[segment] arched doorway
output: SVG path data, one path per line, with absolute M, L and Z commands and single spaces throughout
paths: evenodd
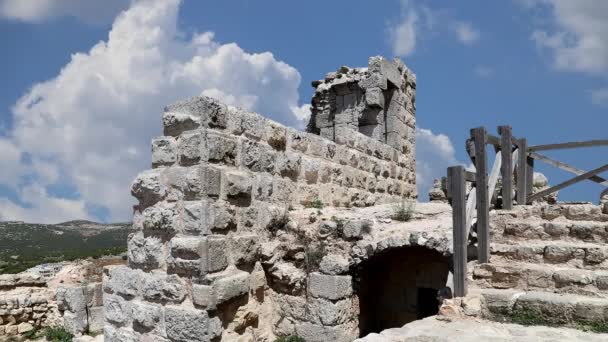
M 355 272 L 355 290 L 359 298 L 360 307 L 359 322 L 359 328 L 361 336 L 395 327 L 400 327 L 409 322 L 434 315 L 438 312 L 439 304 L 437 300 L 437 291 L 445 286 L 449 273 L 448 258 L 435 251 L 420 247 L 403 247 L 383 252 L 362 263 Z

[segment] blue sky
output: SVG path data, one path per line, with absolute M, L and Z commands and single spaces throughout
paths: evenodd
M 366 66 L 369 55 L 400 56 L 417 75 L 418 179 L 422 200 L 432 179 L 444 174 L 446 166 L 467 161 L 463 144 L 473 126 L 485 125 L 493 134 L 499 124 L 512 124 L 515 136 L 526 136 L 531 144 L 606 138 L 608 99 L 608 22 L 608 4 L 602 0 L 518 0 L 495 2 L 475 0 L 465 2 L 427 1 L 318 1 L 292 2 L 278 1 L 110 0 L 102 5 L 74 0 L 49 0 L 43 4 L 25 0 L 0 0 L 0 40 L 4 44 L 0 60 L 0 152 L 4 158 L 0 176 L 0 219 L 52 222 L 77 218 L 111 221 L 130 219 L 131 198 L 128 189 L 137 172 L 149 168 L 149 140 L 160 133 L 160 116 L 163 106 L 178 99 L 203 93 L 257 111 L 283 123 L 301 127 L 312 92 L 310 82 L 343 65 Z M 604 164 L 605 148 L 547 153 L 586 170 Z M 597 201 L 601 186 L 583 183 L 561 192 L 560 199 Z M 570 175 L 540 166 L 553 184 L 566 179 Z

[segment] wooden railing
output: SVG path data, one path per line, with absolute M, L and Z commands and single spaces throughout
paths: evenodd
M 498 136 L 488 134 L 484 127 L 471 129 L 471 137 L 474 148 L 471 158 L 474 162 L 475 172 L 468 171 L 462 166 L 448 167 L 447 192 L 452 205 L 453 223 L 454 295 L 458 297 L 465 296 L 467 292 L 466 277 L 467 273 L 468 241 L 471 228 L 476 222 L 477 234 L 477 256 L 480 263 L 490 263 L 490 241 L 489 212 L 499 175 L 502 180 L 502 209 L 508 210 L 512 209 L 514 201 L 519 205 L 525 205 L 564 188 L 584 180 L 590 180 L 607 187 L 608 181 L 597 174 L 608 171 L 608 163 L 591 171 L 585 171 L 542 155 L 537 151 L 598 146 L 608 146 L 608 140 L 597 140 L 544 145 L 528 146 L 526 138 L 518 139 L 512 136 L 511 126 L 498 126 Z M 576 177 L 544 190 L 532 194 L 534 165 L 536 159 L 576 175 Z M 493 146 L 495 153 L 494 161 L 489 174 L 487 167 L 487 145 Z M 472 186 L 467 199 L 466 191 L 468 181 Z M 516 198 L 513 198 L 514 182 L 516 190 Z M 608 195 L 608 187 L 601 193 Z

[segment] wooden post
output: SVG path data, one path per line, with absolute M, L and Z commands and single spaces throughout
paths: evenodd
M 476 186 L 477 227 L 478 249 L 478 262 L 485 263 L 489 262 L 490 254 L 489 208 L 488 178 L 487 165 L 487 154 L 486 150 L 487 138 L 487 133 L 485 127 L 480 127 L 471 130 L 471 136 L 474 140 L 475 148 Z
M 522 137 L 518 144 L 519 153 L 518 157 L 517 174 L 517 205 L 527 205 L 527 172 L 528 168 L 527 161 L 527 152 L 526 154 L 527 146 L 527 139 Z
M 526 190 L 527 188 L 526 205 L 530 202 L 528 198 L 532 193 L 533 192 L 534 168 L 534 158 L 527 156 L 526 161 Z
M 502 181 L 502 208 L 506 210 L 511 210 L 513 201 L 512 194 L 512 178 L 513 173 L 512 160 L 512 133 L 511 126 L 498 126 L 498 132 L 501 136 L 502 165 L 501 169 Z
M 466 236 L 466 201 L 465 170 L 463 166 L 448 167 L 448 175 L 449 183 L 451 188 L 452 202 L 453 230 L 453 269 L 454 297 L 464 297 L 467 293 L 467 286 L 466 282 L 467 272 L 467 254 L 468 236 Z

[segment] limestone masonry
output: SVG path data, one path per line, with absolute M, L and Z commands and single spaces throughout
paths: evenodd
M 304 207 L 363 207 L 416 199 L 414 144 L 415 120 L 415 76 L 401 61 L 372 57 L 367 68 L 352 69 L 344 67 L 316 82 L 308 133 L 289 128 L 251 112 L 227 106 L 212 98 L 196 97 L 168 106 L 163 114 L 164 136 L 152 141 L 152 170 L 141 173 L 133 183 L 132 194 L 140 201 L 134 211 L 134 232 L 128 240 L 128 266 L 108 268 L 104 277 L 105 341 L 151 340 L 156 341 L 232 341 L 239 340 L 274 341 L 275 336 L 299 334 L 314 342 L 328 333 L 342 342 L 358 337 L 356 310 L 351 309 L 353 289 L 347 261 L 338 258 L 323 258 L 322 271 L 312 267 L 311 254 L 304 248 L 319 248 L 320 240 L 338 238 L 336 222 L 326 222 L 320 237 L 298 229 L 296 221 L 290 218 L 290 210 Z M 349 246 L 361 237 L 369 223 L 356 221 L 342 227 L 339 239 Z M 344 316 L 319 312 L 320 318 L 310 319 L 305 312 L 286 314 L 285 310 L 306 310 L 307 305 L 314 310 L 344 312 Z M 317 252 L 318 261 L 325 253 Z

